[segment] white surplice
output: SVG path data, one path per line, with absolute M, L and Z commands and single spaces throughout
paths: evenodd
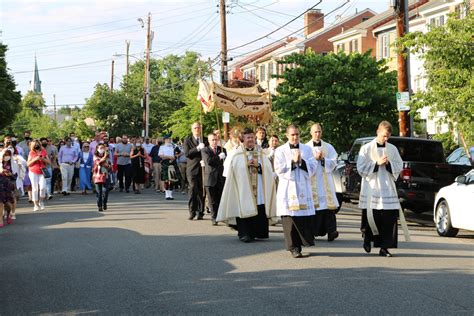
M 279 182 L 277 192 L 277 216 L 307 216 L 315 214 L 312 195 L 311 182 L 311 177 L 316 173 L 317 165 L 310 147 L 304 144 L 299 143 L 299 150 L 301 154 L 301 159 L 305 161 L 307 169 L 306 171 L 298 167 L 292 171 L 292 163 L 293 153 L 288 141 L 287 143 L 277 148 L 274 157 L 274 166 L 275 172 L 279 178 Z
M 330 144 L 321 140 L 321 146 L 313 146 L 313 139 L 306 144 L 311 147 L 313 151 L 322 151 L 324 154 L 324 168 L 321 161 L 316 160 L 318 167 L 315 174 L 312 178 L 312 182 L 313 198 L 316 210 L 335 209 L 339 206 L 337 199 L 333 175 L 332 173 L 337 165 L 337 153 L 333 146 Z
M 395 183 L 403 167 L 403 162 L 397 149 L 394 145 L 386 142 L 385 147 L 378 147 L 375 139 L 370 142 L 362 146 L 360 150 L 357 162 L 357 169 L 362 178 L 359 202 L 359 208 L 364 209 L 383 209 L 392 210 L 401 208 Z M 386 166 L 379 166 L 377 172 L 374 172 L 377 159 L 387 154 L 391 169 L 391 173 L 387 171 Z

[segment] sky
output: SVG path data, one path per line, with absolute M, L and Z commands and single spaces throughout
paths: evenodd
M 202 59 L 215 58 L 220 52 L 220 30 L 218 0 L 79 0 L 0 0 L 0 39 L 8 48 L 6 59 L 9 72 L 13 75 L 19 91 L 24 95 L 29 89 L 33 74 L 36 55 L 43 95 L 47 105 L 52 107 L 54 94 L 58 106 L 82 106 L 92 94 L 97 83 L 110 83 L 112 58 L 115 62 L 114 77 L 114 87 L 118 87 L 125 72 L 125 59 L 126 41 L 130 41 L 131 63 L 144 57 L 146 30 L 138 19 L 145 21 L 148 13 L 152 14 L 151 25 L 154 35 L 152 46 L 152 57 L 157 58 L 170 54 L 182 55 L 187 49 L 201 53 Z M 319 1 L 313 0 L 227 0 L 227 33 L 228 49 L 243 44 L 265 35 L 298 16 Z M 316 7 L 325 13 L 325 25 L 333 24 L 338 15 L 345 17 L 368 8 L 378 13 L 388 9 L 388 0 L 324 0 Z M 228 57 L 237 56 L 289 35 L 304 26 L 302 16 L 279 31 L 258 42 L 229 52 Z M 341 9 L 333 10 L 345 3 Z

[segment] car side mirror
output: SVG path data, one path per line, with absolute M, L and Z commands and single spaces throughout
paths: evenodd
M 466 176 L 462 175 L 459 176 L 455 178 L 455 182 L 461 184 L 466 184 Z
M 343 152 L 342 154 L 341 152 L 340 159 L 340 160 L 345 161 L 349 160 L 348 159 L 348 152 Z

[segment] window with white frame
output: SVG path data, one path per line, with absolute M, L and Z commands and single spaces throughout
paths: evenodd
M 266 65 L 260 65 L 260 76 L 259 81 L 261 82 L 266 81 Z
M 381 57 L 384 58 L 389 58 L 390 56 L 389 38 L 389 34 L 385 34 L 381 35 Z
M 269 81 L 272 77 L 272 76 L 275 72 L 274 67 L 274 63 L 272 62 L 271 61 L 268 65 L 268 79 Z

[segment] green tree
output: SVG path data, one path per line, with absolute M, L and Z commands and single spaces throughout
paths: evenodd
M 427 33 L 416 32 L 408 34 L 398 42 L 400 49 L 408 48 L 413 53 L 417 54 L 424 60 L 427 82 L 426 90 L 416 93 L 413 97 L 411 103 L 413 112 L 426 106 L 430 107 L 432 114 L 443 111 L 446 115 L 445 120 L 453 130 L 457 130 L 464 139 L 468 145 L 474 145 L 474 46 L 473 38 L 474 30 L 474 14 L 467 9 L 467 16 L 459 20 L 454 13 L 450 15 L 445 26 L 437 27 L 431 27 Z
M 197 90 L 197 82 L 200 68 L 205 76 L 207 72 L 207 64 L 199 60 L 199 55 L 194 52 L 186 52 L 183 56 L 169 55 L 159 59 L 151 58 L 150 63 L 150 135 L 159 135 L 172 126 L 176 127 L 170 121 L 174 112 L 189 104 L 185 95 L 187 87 Z M 88 114 L 98 122 L 98 126 L 105 128 L 116 134 L 125 133 L 135 135 L 140 135 L 143 128 L 143 109 L 140 105 L 144 90 L 144 61 L 140 60 L 131 65 L 129 75 L 124 77 L 119 90 L 111 93 L 107 85 L 98 85 L 93 94 L 86 104 L 85 108 Z
M 28 91 L 21 101 L 22 107 L 24 109 L 29 109 L 34 112 L 38 114 L 42 113 L 42 112 L 45 107 L 45 101 L 43 97 L 42 93 L 38 93 L 33 91 Z
M 184 88 L 183 102 L 185 105 L 171 114 L 164 122 L 165 128 L 169 131 L 173 132 L 173 137 L 177 137 L 181 139 L 191 134 L 191 124 L 195 122 L 202 122 L 202 131 L 204 136 L 205 136 L 219 126 L 222 130 L 222 111 L 216 108 L 213 112 L 205 114 L 201 110 L 201 103 L 196 99 L 198 92 L 198 88 L 196 84 L 187 84 Z
M 9 126 L 13 120 L 15 116 L 21 109 L 20 103 L 21 99 L 21 95 L 19 91 L 15 91 L 16 85 L 12 76 L 8 72 L 7 66 L 5 58 L 5 54 L 7 50 L 7 46 L 0 43 L 0 131 Z
M 377 124 L 382 120 L 389 120 L 396 128 L 397 116 L 396 101 L 395 94 L 397 89 L 395 72 L 388 72 L 384 62 L 376 60 L 370 56 L 370 51 L 363 54 L 358 53 L 347 55 L 341 52 L 337 54 L 320 55 L 308 50 L 305 54 L 293 54 L 281 61 L 282 64 L 296 64 L 295 68 L 287 68 L 281 77 L 284 81 L 277 89 L 279 94 L 274 98 L 273 105 L 282 120 L 299 125 L 304 139 L 309 139 L 309 126 L 316 121 L 322 123 L 324 132 L 324 138 L 331 142 L 338 151 L 348 150 L 351 143 L 356 137 L 374 135 Z
M 114 91 L 112 94 L 107 84 L 97 84 L 92 96 L 86 102 L 84 109 L 84 114 L 91 117 L 95 120 L 97 128 L 106 129 L 114 135 L 126 134 L 133 135 L 140 135 L 142 128 L 142 111 L 139 99 L 135 99 L 132 95 L 126 93 L 122 90 Z

